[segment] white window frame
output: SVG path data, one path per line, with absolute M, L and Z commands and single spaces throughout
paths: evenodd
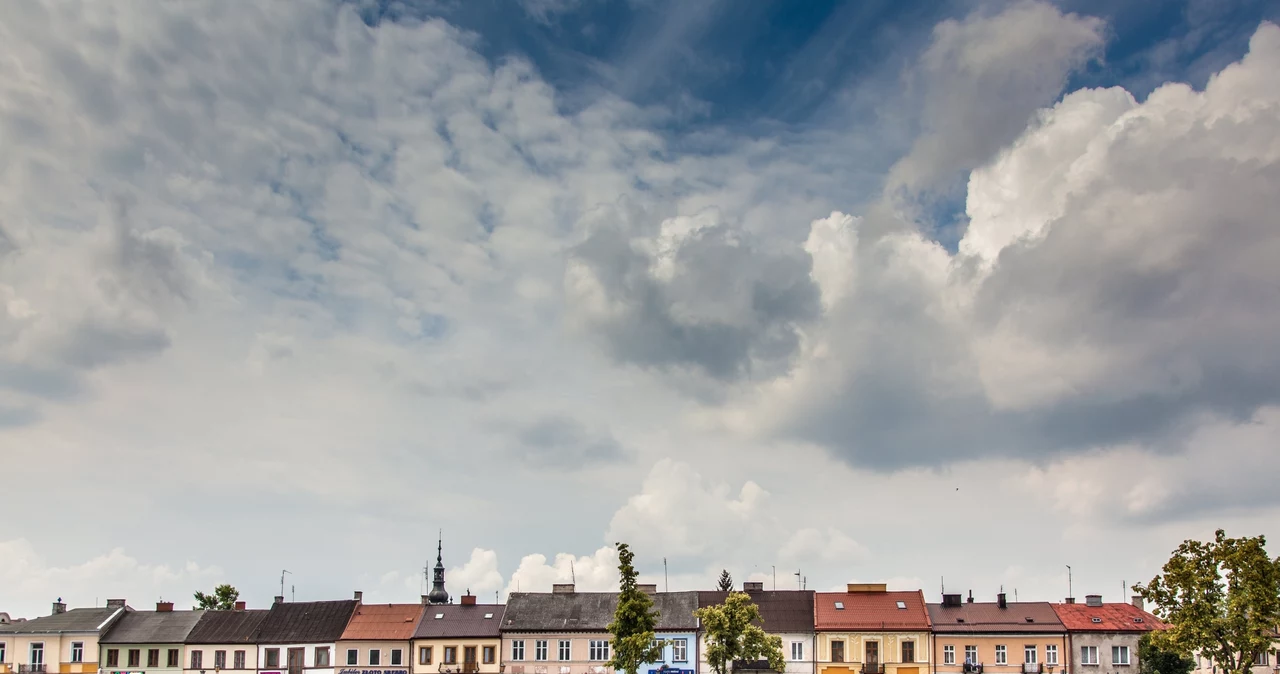
M 368 665 L 372 667 L 381 667 L 381 653 L 380 649 L 369 649 L 368 654 Z
M 791 660 L 796 661 L 804 661 L 804 641 L 791 641 Z
M 978 650 L 977 645 L 964 645 L 965 657 L 965 664 L 979 664 L 978 655 Z
M 1045 665 L 1056 666 L 1058 665 L 1058 648 L 1056 644 L 1048 644 L 1045 648 Z
M 589 660 L 595 662 L 606 661 L 610 659 L 610 642 L 606 639 L 593 639 L 589 641 Z
M 1080 663 L 1081 665 L 1090 666 L 1096 666 L 1099 664 L 1098 659 L 1098 651 L 1097 646 L 1081 646 Z
M 349 666 L 358 666 L 358 649 L 348 648 L 346 655 L 346 664 Z
M 688 643 L 687 639 L 674 639 L 672 642 L 672 658 L 673 662 L 683 663 L 688 662 Z
M 0 640 L 0 664 L 3 664 L 5 662 L 6 650 L 6 643 Z
M 390 659 L 389 666 L 403 666 L 403 653 L 402 649 L 391 649 L 390 654 Z
M 998 644 L 995 646 L 994 663 L 996 665 L 1006 665 L 1008 661 L 1007 654 L 1007 646 L 1003 644 Z
M 29 646 L 29 665 L 42 665 L 45 663 L 44 654 L 44 642 L 31 642 Z M 35 657 L 38 652 L 39 654 L 39 658 Z
M 571 640 L 565 639 L 558 640 L 558 660 L 563 662 L 572 660 L 572 644 Z
M 246 668 L 246 662 L 247 654 L 245 650 L 237 650 L 233 652 L 233 669 L 242 670 Z M 177 653 L 178 649 L 170 649 Z M 178 658 L 179 663 L 181 658 L 179 653 Z
M 75 642 L 71 642 L 71 663 L 84 663 L 84 642 L 77 641 Z
M 1130 647 L 1117 645 L 1112 647 L 1112 664 L 1118 666 L 1129 666 L 1131 662 L 1131 658 Z
M 1024 645 L 1024 664 L 1038 664 L 1038 647 L 1033 644 L 1031 645 Z
M 943 645 L 943 664 L 948 665 L 956 665 L 955 655 L 956 657 L 956 650 L 953 644 Z
M 525 656 L 525 643 L 523 639 L 519 639 L 511 641 L 511 659 L 514 661 L 523 661 Z
M 549 640 L 545 639 L 535 640 L 535 661 L 547 661 L 549 653 Z

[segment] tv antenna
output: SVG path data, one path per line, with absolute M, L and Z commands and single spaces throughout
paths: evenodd
M 794 575 L 798 576 L 797 577 L 797 589 L 803 589 L 802 586 L 803 579 L 802 578 L 801 571 L 797 570 Z
M 1069 585 L 1068 596 L 1069 598 L 1073 597 L 1072 582 L 1072 567 L 1069 565 L 1065 565 L 1068 571 L 1068 581 Z
M 664 568 L 664 592 L 669 592 L 669 586 L 668 569 L 667 558 L 665 557 L 663 558 Z
M 773 585 L 772 589 L 776 591 L 776 565 L 771 565 L 773 576 Z
M 281 589 L 280 591 L 280 595 L 283 599 L 284 594 L 284 590 L 285 574 L 289 574 L 292 575 L 292 572 L 287 570 L 282 570 L 281 575 L 280 585 Z
M 570 560 L 571 574 L 571 582 L 576 585 L 576 573 L 574 567 L 574 563 L 572 559 Z

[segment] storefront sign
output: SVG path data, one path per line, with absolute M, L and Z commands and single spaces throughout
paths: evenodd
M 409 674 L 409 669 L 380 669 L 358 668 L 343 668 L 338 670 L 338 674 Z
M 665 667 L 658 669 L 650 669 L 647 674 L 695 674 L 694 670 L 690 669 L 680 669 L 672 667 Z

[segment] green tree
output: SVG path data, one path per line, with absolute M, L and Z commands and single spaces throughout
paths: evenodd
M 781 673 L 785 668 L 781 637 L 766 634 L 762 627 L 763 622 L 758 608 L 746 593 L 730 592 L 722 604 L 698 609 L 694 615 L 700 619 L 705 635 L 705 651 L 707 660 L 715 674 L 728 674 L 730 665 L 737 661 L 767 660 L 771 669 Z
M 721 574 L 718 581 L 718 591 L 731 592 L 733 589 L 733 580 L 726 568 Z
M 1161 648 L 1152 638 L 1152 633 L 1147 633 L 1140 639 L 1138 652 L 1140 667 L 1140 674 L 1190 674 L 1195 668 L 1195 661 L 1181 654 Z
M 617 543 L 619 557 L 620 589 L 614 620 L 606 627 L 613 637 L 613 652 L 607 666 L 629 674 L 635 674 L 641 665 L 661 660 L 664 643 L 656 639 L 656 628 L 659 615 L 650 596 L 639 589 L 636 582 L 638 575 L 634 567 L 634 555 L 626 543 Z
M 1227 538 L 1223 530 L 1217 530 L 1212 542 L 1186 540 L 1180 545 L 1158 575 L 1145 585 L 1135 585 L 1133 589 L 1153 605 L 1155 614 L 1170 625 L 1169 629 L 1152 633 L 1151 641 L 1156 647 L 1182 655 L 1198 653 L 1229 674 L 1247 674 L 1259 654 L 1269 648 L 1272 640 L 1271 632 L 1280 622 L 1280 559 L 1267 556 L 1264 536 L 1248 538 Z
M 209 594 L 198 591 L 193 595 L 197 603 L 194 609 L 219 610 L 232 610 L 239 597 L 238 589 L 229 584 L 223 584 L 218 586 Z

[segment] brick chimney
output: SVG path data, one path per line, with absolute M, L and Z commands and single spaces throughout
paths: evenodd
M 66 605 L 60 598 L 52 604 L 52 615 L 62 614 L 66 612 Z
M 461 605 L 466 606 L 473 606 L 477 604 L 477 600 L 476 596 L 472 594 L 469 591 L 460 598 Z
M 156 612 L 172 612 L 174 607 L 174 602 L 169 602 L 161 601 L 156 603 Z
M 1133 595 L 1131 598 L 1131 602 L 1133 606 L 1140 610 L 1144 610 L 1144 601 L 1142 596 L 1138 595 Z
M 421 604 L 424 605 L 429 605 L 430 603 L 429 595 L 425 594 L 421 595 Z
M 284 597 L 280 595 L 276 595 L 273 602 L 275 604 L 280 604 L 284 603 Z
M 246 610 L 246 601 L 236 601 L 234 604 L 234 610 L 238 611 L 242 611 Z
M 1102 596 L 1097 594 L 1089 594 L 1091 595 L 1086 595 L 1085 602 L 1087 606 L 1094 607 L 1100 607 L 1103 605 Z
M 552 594 L 573 594 L 575 591 L 575 583 L 557 583 L 552 585 Z
M 362 603 L 362 591 L 354 591 L 354 600 Z
M 1075 598 L 1073 597 L 1066 597 L 1064 601 L 1065 604 L 1075 604 Z
M 1003 609 L 1007 609 L 1007 595 L 1003 592 L 997 593 L 997 604 L 998 608 Z
M 657 584 L 638 584 L 637 589 L 646 594 L 653 595 L 657 594 Z
M 126 599 L 106 599 L 106 607 L 111 608 L 126 608 Z
M 763 592 L 763 581 L 745 581 L 742 585 L 744 592 Z

